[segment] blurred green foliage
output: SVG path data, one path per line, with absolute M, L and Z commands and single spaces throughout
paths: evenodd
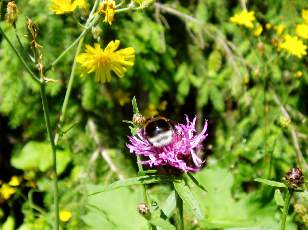
M 209 136 L 205 143 L 204 151 L 208 166 L 194 176 L 207 189 L 207 193 L 191 185 L 205 216 L 197 222 L 191 214 L 185 212 L 185 226 L 189 229 L 234 229 L 238 227 L 248 227 L 262 229 L 278 229 L 280 208 L 284 194 L 277 190 L 259 184 L 253 180 L 259 177 L 280 181 L 289 168 L 297 166 L 305 169 L 305 164 L 297 159 L 301 153 L 307 162 L 308 142 L 307 116 L 308 112 L 308 94 L 307 55 L 300 59 L 279 50 L 274 42 L 282 40 L 283 33 L 295 35 L 295 24 L 301 22 L 301 9 L 308 9 L 307 1 L 247 1 L 247 9 L 255 12 L 256 18 L 263 28 L 261 36 L 254 36 L 252 30 L 230 23 L 229 18 L 242 9 L 240 2 L 246 1 L 200 0 L 189 1 L 171 0 L 160 2 L 142 10 L 116 14 L 112 27 L 101 21 L 95 29 L 102 32 L 93 38 L 92 33 L 85 37 L 85 45 L 99 42 L 105 46 L 110 40 L 119 39 L 122 47 L 134 47 L 136 51 L 135 65 L 120 80 L 114 75 L 111 82 L 105 85 L 96 83 L 93 76 L 76 77 L 69 102 L 68 113 L 58 151 L 60 182 L 60 210 L 70 210 L 73 216 L 69 221 L 60 223 L 64 229 L 101 229 L 102 225 L 107 229 L 147 229 L 146 221 L 137 211 L 137 206 L 142 200 L 141 191 L 138 186 L 111 191 L 88 197 L 92 190 L 114 182 L 121 175 L 126 178 L 136 176 L 136 160 L 125 147 L 130 130 L 123 120 L 130 120 L 133 112 L 129 103 L 135 95 L 142 114 L 149 116 L 162 114 L 176 121 L 184 120 L 184 114 L 191 116 L 198 115 L 199 129 L 205 118 L 209 120 Z M 27 182 L 19 186 L 16 193 L 8 201 L 0 200 L 0 219 L 4 230 L 49 229 L 52 225 L 52 182 L 50 176 L 51 162 L 38 86 L 30 77 L 6 41 L 2 37 L 0 52 L 0 115 L 9 119 L 10 130 L 19 130 L 11 139 L 13 147 L 7 160 L 11 162 L 12 170 L 5 173 L 1 180 L 8 181 L 14 171 Z M 47 66 L 67 47 L 76 39 L 82 30 L 77 21 L 83 24 L 86 18 L 85 12 L 79 10 L 70 15 L 54 15 L 45 0 L 18 0 L 17 4 L 20 11 L 16 28 L 25 52 L 31 53 L 26 27 L 26 19 L 30 17 L 39 29 L 38 41 L 42 48 L 44 62 Z M 47 77 L 57 81 L 46 84 L 53 128 L 56 129 L 75 51 L 71 50 L 56 66 L 49 71 Z M 292 208 L 287 229 L 303 229 L 308 226 L 308 201 L 306 192 L 295 195 L 292 205 L 303 209 Z M 170 185 L 154 185 L 149 187 L 149 195 L 159 210 L 164 210 L 165 202 L 171 191 Z M 14 30 L 3 20 L 0 25 L 19 49 Z M 102 156 L 102 149 L 107 153 L 118 171 L 114 172 Z M 285 29 L 281 34 L 276 34 L 278 25 L 284 25 Z M 95 130 L 90 128 L 90 122 L 94 122 Z M 174 223 L 173 216 L 166 216 Z M 299 71 L 303 74 L 299 77 L 295 74 Z

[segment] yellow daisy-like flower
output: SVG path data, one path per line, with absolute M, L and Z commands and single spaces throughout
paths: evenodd
M 7 184 L 3 184 L 0 189 L 0 196 L 3 197 L 4 200 L 8 200 L 16 191 L 16 188 L 14 188 Z
M 308 53 L 306 51 L 307 47 L 307 46 L 302 43 L 304 42 L 297 37 L 295 36 L 286 35 L 283 42 L 278 46 L 283 49 L 284 49 L 290 54 L 298 57 L 299 58 L 300 58 Z
M 301 14 L 303 19 L 304 19 L 305 23 L 307 23 L 308 25 L 308 9 L 303 10 L 305 9 L 303 9 Z
M 275 29 L 277 36 L 280 36 L 282 34 L 286 27 L 284 24 L 280 24 L 276 26 Z
M 71 219 L 72 215 L 72 213 L 70 211 L 66 210 L 61 210 L 59 214 L 59 219 L 63 222 L 67 222 Z
M 241 13 L 236 14 L 232 17 L 230 19 L 231 22 L 235 24 L 241 25 L 251 29 L 252 27 L 253 29 L 253 21 L 255 21 L 255 18 L 254 11 L 250 11 L 250 12 L 243 10 L 245 11 L 239 12 Z
M 11 186 L 19 186 L 20 185 L 20 181 L 18 177 L 17 176 L 13 176 L 10 180 L 8 184 Z
M 263 27 L 259 24 L 258 25 L 253 32 L 253 35 L 257 37 L 260 36 L 263 31 Z
M 79 63 L 84 69 L 86 73 L 90 73 L 95 72 L 95 77 L 96 81 L 104 83 L 111 81 L 111 70 L 119 77 L 123 77 L 125 72 L 127 71 L 127 67 L 133 66 L 135 57 L 135 52 L 134 48 L 130 47 L 123 49 L 117 50 L 120 44 L 120 40 L 116 40 L 110 42 L 105 49 L 102 49 L 98 43 L 94 44 L 94 47 L 90 46 L 91 45 L 86 45 L 85 53 L 78 55 L 77 59 L 77 63 Z
M 306 39 L 308 39 L 308 24 L 299 24 L 297 25 L 296 26 L 296 34 L 300 37 Z
M 104 0 L 100 5 L 98 9 L 98 12 L 103 14 L 105 15 L 104 22 L 106 22 L 110 24 L 111 25 L 114 18 L 116 6 L 116 4 L 114 0 Z
M 50 6 L 50 10 L 54 12 L 56 14 L 65 14 L 70 13 L 76 9 L 77 7 L 84 8 L 86 7 L 86 3 L 85 0 L 75 0 L 73 3 L 72 0 L 51 0 L 52 5 Z
M 303 76 L 303 72 L 299 70 L 295 72 L 295 77 L 297 78 L 301 78 Z

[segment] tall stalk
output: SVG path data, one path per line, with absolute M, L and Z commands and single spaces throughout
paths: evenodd
M 286 221 L 287 217 L 290 204 L 291 199 L 293 195 L 293 190 L 291 190 L 289 189 L 286 195 L 285 202 L 282 215 L 281 222 L 281 230 L 285 230 Z
M 56 147 L 54 142 L 54 138 L 52 132 L 50 122 L 50 116 L 47 99 L 46 96 L 45 87 L 45 83 L 43 79 L 42 80 L 40 86 L 40 91 L 43 108 L 45 121 L 47 132 L 52 151 L 53 169 L 53 181 L 54 199 L 55 219 L 54 230 L 59 230 L 59 205 L 58 186 L 57 165 Z

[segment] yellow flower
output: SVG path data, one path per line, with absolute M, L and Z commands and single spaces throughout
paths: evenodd
M 17 176 L 13 176 L 10 180 L 8 184 L 11 186 L 19 186 L 20 184 L 19 178 Z
M 308 25 L 308 9 L 303 10 L 305 9 L 303 9 L 301 14 L 303 19 L 304 19 L 305 23 L 307 23 Z
M 279 37 L 281 34 L 282 34 L 285 29 L 285 25 L 284 24 L 280 24 L 275 27 L 276 33 Z
M 115 14 L 116 4 L 114 0 L 104 0 L 100 5 L 98 9 L 98 12 L 103 14 L 105 15 L 104 22 L 108 22 L 111 25 Z
M 241 13 L 236 14 L 232 17 L 230 19 L 231 22 L 235 24 L 242 25 L 248 28 L 253 28 L 253 23 L 251 23 L 255 20 L 254 11 L 250 11 L 250 12 L 243 10 L 245 11 L 239 12 Z
M 116 40 L 110 42 L 105 49 L 102 49 L 97 42 L 93 47 L 89 45 L 86 45 L 85 53 L 80 54 L 77 58 L 77 62 L 82 66 L 86 73 L 90 73 L 95 72 L 95 77 L 96 81 L 103 83 L 107 81 L 107 82 L 111 81 L 111 70 L 119 77 L 123 77 L 125 72 L 127 71 L 127 67 L 133 66 L 135 57 L 135 52 L 134 48 L 130 47 L 123 49 L 117 50 L 120 44 L 120 40 Z
M 66 210 L 61 210 L 59 214 L 59 219 L 63 222 L 67 222 L 71 219 L 72 215 L 72 213 L 70 211 Z
M 299 58 L 300 58 L 308 53 L 306 51 L 307 47 L 307 46 L 303 44 L 303 41 L 299 39 L 295 36 L 286 35 L 283 42 L 278 46 L 283 49 L 284 49 L 290 54 L 298 57 Z
M 16 191 L 16 189 L 7 184 L 3 184 L 0 189 L 0 194 L 3 198 L 4 200 L 8 200 Z
M 253 33 L 253 35 L 257 37 L 260 36 L 263 31 L 263 28 L 259 23 Z
M 54 12 L 56 14 L 66 14 L 71 12 L 75 10 L 77 7 L 84 8 L 86 7 L 86 3 L 85 0 L 75 0 L 73 3 L 72 0 L 51 0 L 52 6 L 51 4 L 50 10 Z
M 88 7 L 87 6 L 86 0 L 75 0 L 74 3 L 77 7 L 84 9 Z
M 301 78 L 303 76 L 303 72 L 299 70 L 295 72 L 295 77 L 297 78 Z
M 296 34 L 300 37 L 306 39 L 308 39 L 308 24 L 299 24 L 297 25 L 296 26 Z
M 265 27 L 266 27 L 267 30 L 270 30 L 272 28 L 272 24 L 270 23 L 266 23 Z

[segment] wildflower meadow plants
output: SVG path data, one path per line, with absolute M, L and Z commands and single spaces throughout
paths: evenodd
M 173 0 L 158 1 L 150 0 L 17 0 L 2 0 L 0 4 L 0 163 L 0 228 L 5 230 L 50 229 L 186 229 L 306 229 L 308 225 L 307 175 L 308 171 L 307 142 L 307 86 L 308 6 L 306 1 L 242 1 L 206 0 L 191 1 Z

